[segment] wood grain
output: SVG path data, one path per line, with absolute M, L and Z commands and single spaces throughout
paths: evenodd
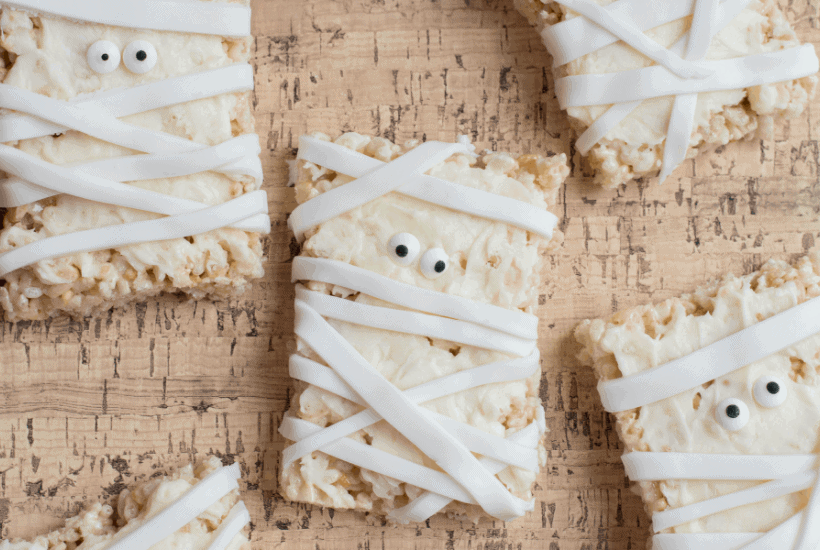
M 114 497 L 134 479 L 213 454 L 242 465 L 244 498 L 252 513 L 254 547 L 296 550 L 408 549 L 431 550 L 621 550 L 645 548 L 649 521 L 638 498 L 629 491 L 611 418 L 601 410 L 591 373 L 578 365 L 572 330 L 581 319 L 607 315 L 614 310 L 679 294 L 722 272 L 747 273 L 770 257 L 790 259 L 803 254 L 820 240 L 820 181 L 818 177 L 818 100 L 801 119 L 777 124 L 775 141 L 732 144 L 683 164 L 663 187 L 645 181 L 609 192 L 593 186 L 588 170 L 572 147 L 572 135 L 554 97 L 548 56 L 538 37 L 507 0 L 259 0 L 254 2 L 256 88 L 254 103 L 274 226 L 266 244 L 266 276 L 250 293 L 226 303 L 189 302 L 170 296 L 81 321 L 66 319 L 0 324 L 0 537 L 31 536 L 57 526 L 86 503 Z M 451 140 L 466 133 L 482 148 L 515 152 L 566 152 L 574 168 L 558 208 L 566 246 L 547 257 L 539 303 L 543 373 L 542 394 L 550 426 L 549 464 L 537 483 L 535 512 L 512 524 L 486 520 L 476 526 L 435 517 L 421 526 L 396 527 L 370 516 L 288 503 L 278 495 L 276 478 L 282 441 L 276 430 L 290 394 L 286 360 L 292 345 L 293 291 L 288 277 L 295 246 L 284 222 L 294 203 L 285 160 L 294 157 L 298 135 L 314 129 L 331 134 L 354 131 L 400 140 L 412 138 Z M 792 0 L 787 11 L 804 41 L 820 42 L 820 26 L 809 0 Z

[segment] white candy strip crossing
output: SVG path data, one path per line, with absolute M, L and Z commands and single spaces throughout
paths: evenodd
M 758 323 L 754 324 L 683 357 L 636 374 L 598 383 L 598 389 L 605 409 L 610 412 L 619 412 L 640 407 L 671 397 L 760 360 L 820 332 L 820 296 L 790 308 Z
M 142 0 L 138 2 L 113 2 L 109 0 L 84 0 L 80 2 L 60 0 L 4 0 L 3 5 L 11 8 L 35 13 L 59 16 L 67 19 L 116 26 L 164 31 L 168 31 L 241 37 L 250 35 L 250 8 L 234 3 L 211 2 L 207 3 L 188 0 Z
M 249 513 L 243 501 L 239 501 L 231 510 L 214 533 L 213 540 L 206 550 L 224 550 L 251 520 Z
M 763 480 L 778 479 L 796 474 L 815 470 L 818 466 L 818 455 L 757 455 L 711 454 L 664 452 L 631 452 L 623 455 L 622 459 L 628 476 L 633 481 L 656 481 L 669 479 L 680 480 Z
M 463 344 L 524 356 L 530 354 L 535 347 L 536 342 L 531 339 L 521 338 L 466 322 L 417 312 L 403 311 L 390 308 L 367 305 L 309 290 L 298 284 L 296 291 L 297 302 L 302 302 L 325 317 L 380 329 L 441 339 Z
M 268 215 L 266 192 L 259 190 L 244 195 L 225 203 L 193 212 L 154 220 L 140 221 L 104 227 L 45 238 L 13 249 L 0 255 L 0 277 L 22 267 L 41 261 L 72 254 L 102 250 L 137 244 L 145 242 L 187 237 L 234 225 L 260 214 Z
M 194 235 L 180 230 L 192 231 L 196 227 L 220 228 L 218 221 L 232 220 L 226 225 L 240 230 L 267 233 L 270 229 L 266 193 L 254 192 L 219 206 L 212 206 L 143 189 L 121 182 L 185 176 L 213 170 L 230 176 L 253 177 L 255 187 L 262 184 L 259 138 L 252 134 L 240 136 L 214 146 L 208 146 L 162 132 L 149 130 L 123 122 L 117 118 L 222 94 L 250 90 L 253 86 L 252 66 L 240 64 L 124 89 L 106 91 L 65 102 L 0 83 L 0 106 L 16 112 L 0 116 L 0 141 L 14 141 L 76 130 L 105 141 L 146 153 L 64 166 L 55 165 L 11 147 L 0 145 L 0 168 L 14 177 L 0 181 L 0 207 L 20 206 L 63 193 L 90 200 L 164 215 L 170 218 L 118 225 L 48 238 L 0 255 L 0 276 L 35 262 L 73 253 Z M 245 213 L 237 212 L 237 206 L 249 208 Z
M 174 533 L 204 512 L 214 503 L 238 487 L 237 479 L 241 476 L 238 464 L 218 469 L 197 483 L 180 498 L 149 519 L 141 526 L 121 536 L 116 535 L 113 541 L 106 546 L 104 550 L 145 550 L 155 545 Z M 217 533 L 208 550 L 221 550 L 250 520 L 244 505 L 236 505 L 223 523 L 225 530 Z M 223 544 L 218 547 L 216 543 Z
M 299 239 L 311 227 L 387 193 L 393 191 L 461 212 L 501 222 L 533 232 L 549 239 L 558 221 L 557 216 L 524 202 L 422 174 L 427 170 L 451 154 L 458 152 L 471 153 L 470 148 L 460 144 L 445 144 L 431 145 L 426 143 L 419 147 L 441 151 L 441 156 L 430 157 L 428 161 L 411 171 L 406 168 L 413 165 L 413 158 L 426 158 L 424 153 L 408 158 L 409 152 L 388 164 L 339 145 L 307 136 L 301 136 L 298 158 L 351 177 L 362 178 L 366 175 L 382 181 L 379 188 L 366 183 L 348 188 L 351 184 L 344 185 L 344 193 L 338 191 L 337 196 L 345 196 L 350 201 L 344 206 L 335 207 L 333 197 L 326 198 L 331 193 L 325 193 L 295 209 L 289 220 L 290 226 Z M 317 216 L 317 212 L 333 208 L 325 215 Z M 302 206 L 313 203 L 310 211 Z M 364 194 L 363 189 L 367 189 L 371 194 Z
M 621 40 L 648 58 L 660 64 L 640 69 L 602 74 L 570 75 L 556 79 L 556 92 L 561 108 L 601 105 L 613 105 L 580 136 L 576 146 L 584 155 L 645 100 L 665 96 L 678 96 L 667 131 L 661 178 L 661 182 L 684 159 L 694 125 L 694 113 L 697 93 L 736 89 L 802 78 L 816 73 L 820 67 L 814 48 L 810 45 L 723 60 L 703 60 L 712 38 L 727 25 L 749 4 L 749 0 L 723 0 L 718 7 L 718 0 L 686 0 L 679 2 L 660 2 L 649 0 L 620 0 L 603 7 L 589 0 L 559 0 L 560 4 L 582 15 L 546 28 L 542 33 L 544 43 L 553 56 L 556 68 Z M 688 34 L 667 49 L 645 35 L 644 31 L 694 14 Z
M 528 503 L 512 496 L 496 477 L 483 468 L 467 447 L 454 438 L 423 409 L 408 399 L 406 395 L 388 381 L 365 360 L 354 347 L 341 336 L 318 312 L 305 302 L 297 299 L 295 307 L 296 312 L 295 333 L 307 343 L 349 386 L 357 388 L 358 395 L 365 396 L 371 408 L 409 440 L 468 492 L 479 505 L 488 513 L 500 519 L 509 520 L 526 513 Z
M 417 404 L 491 383 L 508 382 L 527 378 L 540 369 L 538 351 L 526 358 L 489 364 L 452 374 L 404 391 L 408 399 Z M 537 470 L 537 453 L 532 445 L 528 448 L 492 435 L 434 412 L 427 412 L 449 432 L 463 443 L 473 452 L 507 464 L 530 470 Z M 339 438 L 348 436 L 381 420 L 380 416 L 370 408 L 336 423 L 312 437 L 304 439 L 283 450 L 283 467 Z M 300 355 L 292 355 L 290 359 L 290 377 L 308 382 L 366 407 L 368 403 L 360 397 L 340 378 L 330 369 Z

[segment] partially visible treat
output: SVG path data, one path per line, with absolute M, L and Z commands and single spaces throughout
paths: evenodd
M 695 123 L 685 158 L 692 158 L 703 152 L 734 141 L 762 138 L 772 139 L 773 119 L 791 119 L 803 115 L 817 85 L 817 76 L 811 75 L 799 79 L 760 85 L 743 89 L 699 93 L 695 117 Z M 587 158 L 595 173 L 595 180 L 604 187 L 613 188 L 637 178 L 658 175 L 662 164 L 668 121 L 675 96 L 667 96 L 643 101 L 638 108 L 589 150 Z M 729 59 L 746 55 L 783 50 L 797 46 L 800 42 L 793 28 L 774 0 L 753 0 L 712 40 L 706 55 L 707 60 Z M 555 78 L 573 75 L 612 73 L 651 66 L 654 62 L 622 42 L 616 42 L 554 69 Z M 539 32 L 579 15 L 553 0 L 515 0 L 516 7 Z M 645 36 L 667 48 L 688 32 L 691 17 L 685 17 L 646 31 Z M 572 127 L 579 136 L 612 105 L 601 105 L 588 107 L 568 107 L 567 112 Z M 603 6 L 612 4 L 611 0 L 592 0 Z
M 137 532 L 152 518 L 159 514 L 212 474 L 221 468 L 222 464 L 218 458 L 212 456 L 195 467 L 187 465 L 170 474 L 151 477 L 121 492 L 116 503 L 116 509 L 109 504 L 95 503 L 79 514 L 66 520 L 66 527 L 35 537 L 31 542 L 18 539 L 0 541 L 0 550 L 63 550 L 67 549 L 86 550 L 106 548 L 127 534 Z M 175 532 L 150 548 L 158 550 L 250 550 L 250 543 L 243 531 L 221 538 L 227 542 L 215 548 L 210 548 L 215 538 L 228 528 L 227 523 L 221 532 L 220 527 L 236 515 L 231 513 L 237 505 L 241 503 L 238 490 L 234 489 L 214 502 L 203 512 L 187 524 L 180 524 Z
M 820 438 L 820 334 L 816 334 L 751 364 L 655 403 L 615 413 L 616 428 L 627 453 L 685 453 L 693 455 L 796 455 L 817 453 Z M 583 321 L 574 333 L 582 347 L 580 362 L 592 367 L 601 383 L 640 373 L 682 357 L 820 295 L 820 251 L 816 251 L 792 263 L 770 260 L 758 271 L 738 278 L 729 274 L 688 294 L 656 304 L 629 308 L 608 318 Z M 665 529 L 661 533 L 762 533 L 774 529 L 806 507 L 810 491 L 796 489 L 769 499 L 737 506 Z M 637 482 L 632 486 L 642 497 L 648 514 L 681 508 L 760 485 L 764 481 L 717 479 L 707 481 L 678 479 Z
M 247 290 L 252 280 L 263 276 L 261 234 L 226 227 L 198 235 L 73 254 L 37 262 L 0 277 L 0 308 L 8 321 L 44 319 L 62 312 L 78 317 L 145 299 L 163 292 L 183 292 L 194 298 L 224 298 Z M 104 25 L 21 11 L 0 6 L 0 52 L 5 61 L 0 71 L 1 83 L 60 100 L 69 100 L 99 92 L 116 90 L 249 62 L 252 38 L 151 30 Z M 0 233 L 0 254 L 49 237 L 125 223 L 162 218 L 157 214 L 61 194 L 7 210 Z M 241 91 L 197 99 L 123 117 L 122 121 L 144 129 L 161 132 L 210 147 L 254 131 L 249 92 Z M 192 174 L 130 182 L 134 186 L 211 206 L 221 204 L 258 189 L 256 178 L 207 170 Z M 74 129 L 6 144 L 40 160 L 60 166 L 139 154 L 135 151 L 89 136 Z M 100 40 L 108 42 L 111 53 L 100 53 L 112 62 L 122 53 L 123 61 L 111 70 L 92 67 L 87 54 Z M 125 59 L 127 46 L 138 43 L 157 52 L 140 62 L 156 62 L 149 70 L 132 67 L 141 61 Z M 142 50 L 133 55 L 147 56 Z

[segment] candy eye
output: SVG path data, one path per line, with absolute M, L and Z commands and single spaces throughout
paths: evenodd
M 114 43 L 104 40 L 99 40 L 90 46 L 87 52 L 87 62 L 91 69 L 97 73 L 102 74 L 106 74 L 115 70 L 120 65 L 120 52 L 118 48 Z
M 394 262 L 402 266 L 408 266 L 415 260 L 420 250 L 420 245 L 418 239 L 413 235 L 409 233 L 400 233 L 393 236 L 390 240 L 388 244 L 390 255 Z
M 137 40 L 127 45 L 123 52 L 123 61 L 130 72 L 138 74 L 143 74 L 151 70 L 155 65 L 157 61 L 157 52 L 152 44 L 143 40 Z
M 749 419 L 749 411 L 747 405 L 741 400 L 734 398 L 729 398 L 722 401 L 717 407 L 715 413 L 716 419 L 723 428 L 729 431 L 737 431 L 743 428 L 747 423 Z
M 449 258 L 446 252 L 440 248 L 433 248 L 424 253 L 420 261 L 420 267 L 422 272 L 427 278 L 432 279 L 438 278 L 440 276 L 445 272 L 449 264 Z
M 773 408 L 782 404 L 785 400 L 787 396 L 787 392 L 786 387 L 782 380 L 776 377 L 770 376 L 761 376 L 755 383 L 753 390 L 754 397 L 758 404 L 767 408 Z

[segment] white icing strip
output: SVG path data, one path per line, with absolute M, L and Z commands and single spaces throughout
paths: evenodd
M 149 241 L 159 241 L 196 235 L 235 224 L 259 214 L 268 215 L 266 192 L 260 190 L 243 195 L 226 203 L 185 214 L 153 220 L 133 222 L 50 237 L 13 249 L 0 255 L 0 278 L 10 272 L 36 262 L 72 254 L 101 250 L 136 244 Z
M 473 452 L 512 465 L 533 471 L 537 469 L 537 452 L 532 446 L 528 448 L 489 434 L 440 414 L 426 411 L 449 432 Z M 534 367 L 525 364 L 529 373 L 518 372 L 525 369 L 508 368 L 507 362 L 499 362 L 474 368 L 467 376 L 457 373 L 404 391 L 405 396 L 416 405 L 434 398 L 471 389 L 477 386 L 492 383 L 519 380 L 534 373 L 538 366 L 536 359 Z M 348 436 L 381 420 L 381 416 L 369 409 L 337 422 L 311 437 L 301 440 L 283 450 L 283 464 L 286 468 L 290 463 L 342 437 Z M 342 397 L 353 397 L 352 401 L 367 406 L 332 370 L 306 358 L 292 354 L 290 361 L 291 377 L 305 381 L 329 391 L 340 388 Z
M 699 65 L 712 71 L 710 76 L 700 79 L 685 79 L 677 76 L 661 66 L 655 66 L 617 73 L 572 75 L 556 80 L 556 93 L 562 108 L 629 102 L 670 95 L 707 92 L 745 88 L 770 83 L 797 79 L 817 73 L 820 68 L 813 45 L 808 44 L 781 51 L 750 55 L 733 59 L 700 61 Z
M 817 476 L 817 471 L 809 471 L 794 474 L 743 490 L 720 496 L 701 502 L 653 513 L 652 518 L 653 530 L 657 532 L 727 510 L 805 490 L 813 486 Z
M 206 550 L 224 550 L 239 535 L 246 525 L 250 523 L 251 519 L 248 511 L 243 501 L 239 501 L 230 511 L 228 515 L 223 519 L 214 534 L 213 540 Z
M 809 501 L 803 512 L 803 518 L 799 529 L 794 547 L 794 550 L 815 550 L 820 542 L 820 476 L 815 470 L 815 479 Z
M 538 317 L 524 312 L 508 310 L 494 305 L 478 303 L 468 299 L 410 285 L 346 263 L 334 260 L 299 256 L 293 259 L 292 281 L 316 281 L 341 286 L 388 302 L 415 310 L 472 323 L 507 333 L 522 338 L 537 339 Z
M 535 233 L 547 239 L 551 238 L 558 219 L 555 215 L 525 202 L 451 182 L 423 174 L 417 173 L 408 181 L 393 191 L 464 213 L 497 221 Z M 307 136 L 301 136 L 298 158 L 355 178 L 359 178 L 386 163 L 340 145 Z M 301 225 L 295 228 L 304 232 L 308 226 Z M 321 196 L 311 200 L 318 200 Z
M 600 382 L 598 388 L 605 409 L 610 412 L 619 412 L 639 407 L 668 398 L 732 372 L 777 352 L 820 332 L 820 296 L 802 303 L 676 360 L 626 377 Z
M 252 90 L 254 86 L 253 77 L 253 67 L 248 64 L 233 64 L 228 66 L 201 72 L 173 77 L 132 87 L 107 90 L 84 95 L 68 100 L 68 104 L 104 113 L 111 117 L 120 118 L 161 108 L 224 94 L 243 92 Z M 42 118 L 43 113 L 34 112 L 30 114 L 11 112 L 0 115 L 0 142 L 14 141 L 64 133 L 69 127 L 59 125 Z
M 522 357 L 530 354 L 536 346 L 536 340 L 521 338 L 466 322 L 422 313 L 368 305 L 309 290 L 298 284 L 296 290 L 297 303 L 303 303 L 316 311 L 324 317 L 375 328 L 445 340 L 477 347 L 511 353 Z
M 476 504 L 476 500 L 460 485 L 445 473 L 418 464 L 349 438 L 343 438 L 329 444 L 321 450 L 325 453 L 356 466 L 370 470 L 394 479 L 414 479 L 413 484 L 425 490 L 437 493 L 468 504 Z M 291 441 L 299 441 L 324 429 L 308 421 L 293 417 L 290 412 L 286 412 L 279 430 L 280 434 Z
M 353 181 L 325 192 L 295 208 L 288 220 L 289 226 L 300 241 L 305 231 L 369 202 L 396 189 L 418 174 L 445 160 L 457 152 L 466 152 L 467 148 L 460 144 L 446 144 L 438 142 L 427 142 L 388 163 L 384 164 Z
M 602 7 L 589 0 L 555 0 L 559 3 L 581 14 L 591 21 L 605 28 L 611 33 L 647 57 L 657 62 L 682 79 L 699 78 L 704 78 L 710 75 L 713 69 L 700 65 L 690 63 L 646 36 L 634 25 L 615 10 L 606 10 Z
M 432 492 L 426 492 L 403 507 L 392 510 L 388 513 L 388 517 L 399 523 L 405 524 L 411 522 L 422 522 L 440 511 L 453 500 L 449 498 Z M 537 446 L 542 433 L 537 422 L 533 422 L 521 430 L 507 436 L 506 441 L 516 443 L 531 448 Z M 483 457 L 479 463 L 493 474 L 497 474 L 505 469 L 506 465 Z M 538 409 L 541 413 L 543 416 L 543 409 Z
M 818 466 L 818 455 L 749 455 L 660 452 L 631 452 L 623 455 L 622 458 L 628 478 L 633 481 L 692 480 L 766 480 L 779 479 L 791 475 L 815 470 Z
M 574 17 L 543 29 L 541 35 L 545 45 L 553 57 L 554 65 L 560 66 L 619 41 L 619 38 L 602 27 L 583 17 Z M 616 13 L 626 19 L 634 21 L 634 25 L 642 32 L 690 15 L 694 10 L 697 0 L 682 0 L 678 2 L 659 2 L 655 0 L 619 0 L 602 8 L 608 12 Z M 718 21 L 726 21 L 717 25 L 721 29 L 749 4 L 752 0 L 722 0 L 718 13 Z
M 56 15 L 67 19 L 123 27 L 168 31 L 241 37 L 250 35 L 250 8 L 239 4 L 216 2 L 198 2 L 163 0 L 142 0 L 138 2 L 99 0 L 68 1 L 62 0 L 3 0 L 0 5 L 40 14 Z
M 122 536 L 115 535 L 114 539 L 104 550 L 144 550 L 158 543 L 178 530 L 200 515 L 214 503 L 230 492 L 238 488 L 237 479 L 241 476 L 238 464 L 218 469 L 192 487 L 180 498 L 149 519 L 137 529 L 133 530 Z
M 189 175 L 214 169 L 248 155 L 258 155 L 260 151 L 257 136 L 245 135 L 213 147 L 176 155 L 133 155 L 69 167 L 54 165 L 15 148 L 0 145 L 0 169 L 17 178 L 0 181 L 0 207 L 14 207 L 62 193 L 94 201 L 168 215 L 191 212 L 209 207 L 203 203 L 175 197 L 106 179 L 119 172 L 122 181 L 132 181 Z M 245 229 L 251 231 L 268 232 L 263 226 Z
M 385 379 L 317 312 L 301 300 L 297 300 L 295 307 L 296 312 L 295 333 L 307 343 L 349 386 L 357 388 L 357 393 L 367 396 L 368 403 L 375 411 L 463 487 L 488 514 L 503 520 L 507 520 L 523 515 L 531 505 L 511 495 L 496 477 L 481 466 L 477 459 L 463 444 L 456 440 L 418 406 L 413 403 L 397 388 Z M 341 444 L 338 440 L 331 445 Z

